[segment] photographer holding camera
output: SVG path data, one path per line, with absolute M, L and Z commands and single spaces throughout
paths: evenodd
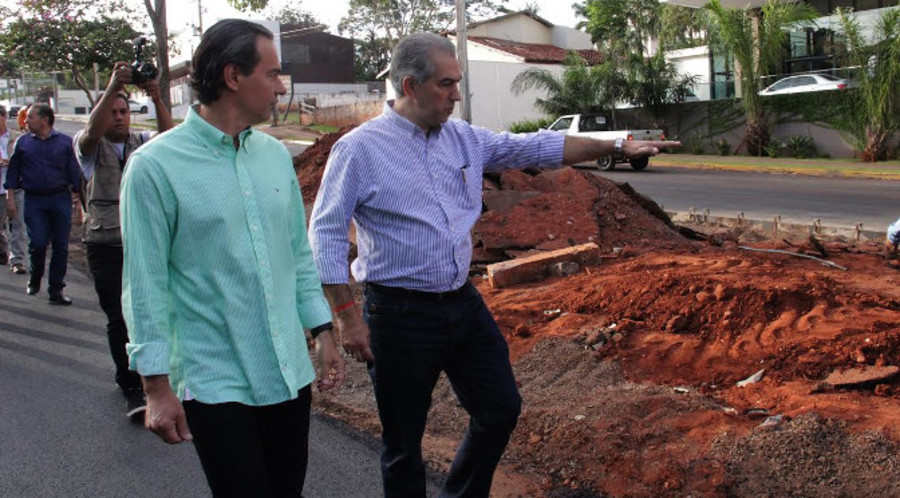
M 119 197 L 122 174 L 128 157 L 152 136 L 150 131 L 130 131 L 130 108 L 124 85 L 134 84 L 144 90 L 153 102 L 156 112 L 158 133 L 162 133 L 175 125 L 160 95 L 155 68 L 140 59 L 140 44 L 135 40 L 136 61 L 130 66 L 124 62 L 116 63 L 106 90 L 92 112 L 85 129 L 76 133 L 74 140 L 76 157 L 84 173 L 86 188 L 83 196 L 86 206 L 84 237 L 89 267 L 93 277 L 100 304 L 108 319 L 107 332 L 109 347 L 116 366 L 115 379 L 126 399 L 126 415 L 131 418 L 140 418 L 146 409 L 140 376 L 129 369 L 126 348 L 128 336 L 121 306 L 123 251 L 119 217 Z M 152 71 L 146 71 L 148 65 Z

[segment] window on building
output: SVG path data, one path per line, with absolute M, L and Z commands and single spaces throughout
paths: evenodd
M 282 57 L 285 62 L 300 65 L 306 65 L 310 64 L 310 50 L 308 45 L 302 44 L 291 44 L 285 43 L 282 47 L 283 54 Z

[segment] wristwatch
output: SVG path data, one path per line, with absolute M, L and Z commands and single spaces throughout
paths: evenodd
M 328 331 L 333 330 L 333 326 L 331 322 L 326 322 L 326 323 L 318 326 L 310 330 L 310 334 L 313 339 L 316 339 L 318 335 L 324 332 Z
M 616 138 L 614 144 L 614 153 L 618 155 L 622 155 L 622 149 L 625 139 L 620 137 L 621 138 Z

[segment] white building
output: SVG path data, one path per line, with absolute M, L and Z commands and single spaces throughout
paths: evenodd
M 575 50 L 590 64 L 601 63 L 602 55 L 594 50 L 589 35 L 571 27 L 557 26 L 535 15 L 525 12 L 516 12 L 496 18 L 472 24 L 467 27 L 467 49 L 472 120 L 473 124 L 497 131 L 507 130 L 512 122 L 524 120 L 533 120 L 546 116 L 534 106 L 535 99 L 545 96 L 543 91 L 531 90 L 519 95 L 513 94 L 510 88 L 517 75 L 530 68 L 541 68 L 558 75 L 563 73 L 563 62 L 570 50 Z M 456 45 L 456 36 L 450 35 L 450 39 Z M 457 105 L 456 116 L 461 112 Z

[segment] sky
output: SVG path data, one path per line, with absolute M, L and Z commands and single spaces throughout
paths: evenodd
M 300 9 L 310 12 L 322 22 L 328 25 L 332 33 L 337 34 L 337 25 L 347 11 L 349 0 L 270 0 L 270 4 L 278 8 L 287 3 L 300 6 Z M 539 8 L 538 15 L 554 24 L 572 27 L 578 22 L 570 5 L 576 0 L 507 0 L 506 7 L 515 10 L 522 9 L 529 3 L 536 3 Z M 167 14 L 170 32 L 179 32 L 191 25 L 196 25 L 198 17 L 197 0 L 183 0 L 179 2 L 168 2 L 168 10 Z M 217 19 L 228 17 L 253 18 L 260 18 L 261 14 L 242 13 L 230 8 L 226 0 L 201 0 L 204 11 L 203 27 L 208 26 Z M 143 11 L 143 3 L 138 0 L 129 0 Z

